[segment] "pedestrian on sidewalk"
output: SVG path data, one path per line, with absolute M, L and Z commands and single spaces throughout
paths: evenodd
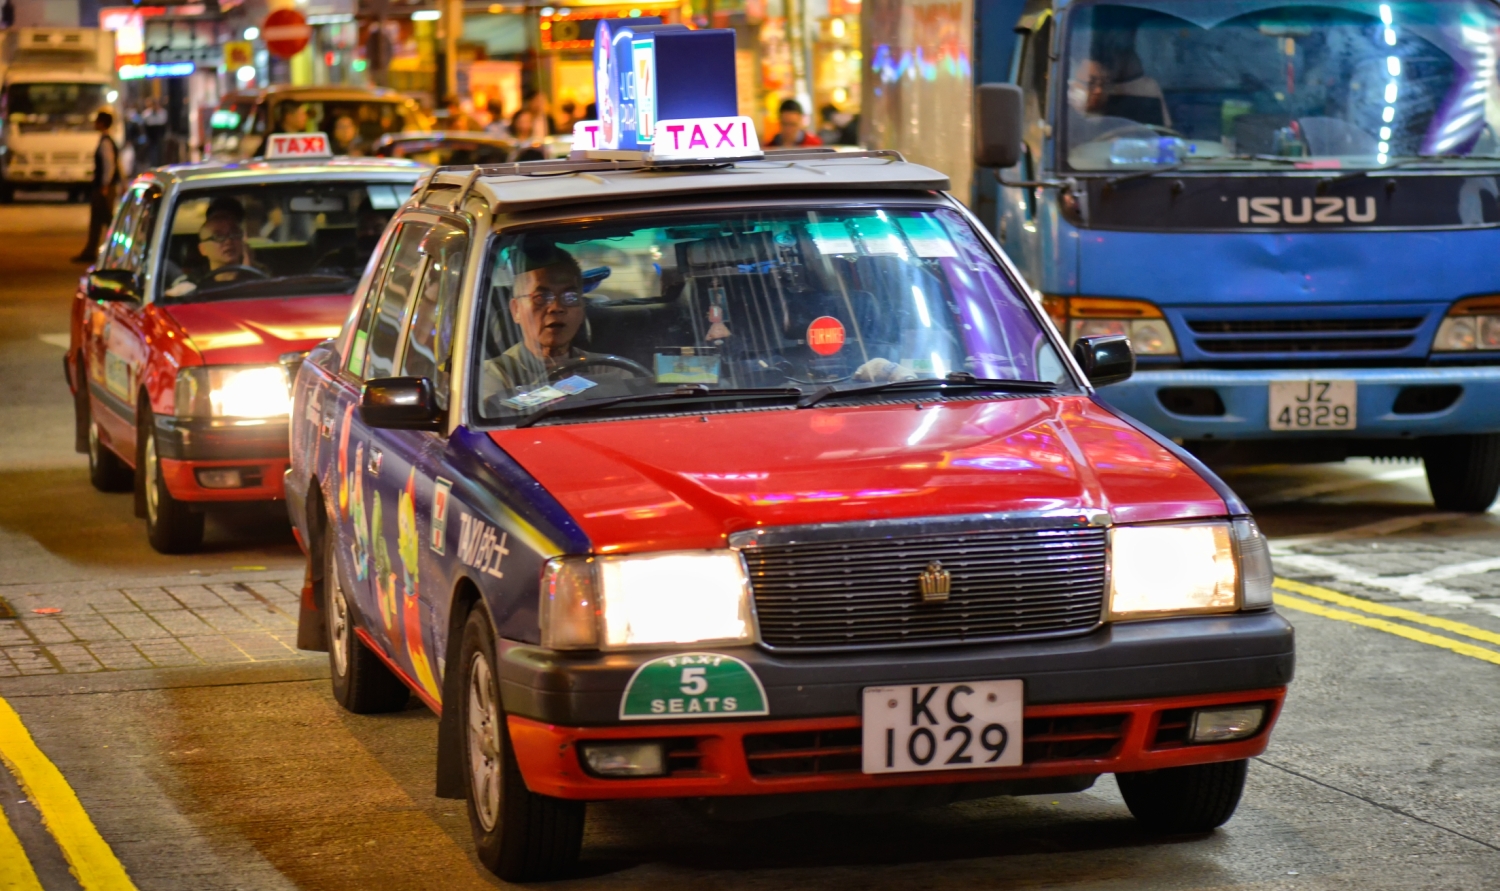
M 169 118 L 168 111 L 154 98 L 149 100 L 142 118 L 146 141 L 147 165 L 152 168 L 160 166 L 164 163 L 163 149 L 166 141 Z
M 101 236 L 110 223 L 121 182 L 121 173 L 119 161 L 119 149 L 109 133 L 113 123 L 112 112 L 100 110 L 95 116 L 94 127 L 101 135 L 94 154 L 93 177 L 90 186 L 90 219 L 86 246 L 80 254 L 71 259 L 74 263 L 93 263 L 97 256 Z

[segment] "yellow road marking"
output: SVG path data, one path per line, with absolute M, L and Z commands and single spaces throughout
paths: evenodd
M 1281 578 L 1275 578 L 1274 586 L 1296 593 L 1352 608 L 1368 613 L 1425 625 L 1488 643 L 1500 645 L 1500 634 L 1457 621 L 1425 614 L 1355 597 L 1317 586 Z
M 1277 605 L 1383 631 L 1393 635 L 1441 648 L 1484 661 L 1500 665 L 1500 652 L 1495 651 L 1394 623 L 1386 620 L 1325 606 L 1320 603 L 1285 594 L 1275 594 L 1275 601 Z
M 0 809 L 0 888 L 4 891 L 43 891 L 40 881 L 32 867 L 20 842 L 7 820 L 4 812 Z
M 58 769 L 38 747 L 16 712 L 4 699 L 0 697 L 0 758 L 9 768 L 40 813 L 44 823 L 61 850 L 84 891 L 135 891 L 135 887 L 120 862 L 100 834 L 74 792 Z

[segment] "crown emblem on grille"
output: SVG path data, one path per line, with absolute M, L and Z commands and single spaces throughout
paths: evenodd
M 918 581 L 921 598 L 923 603 L 938 603 L 948 601 L 951 585 L 951 573 L 937 561 L 931 561 L 919 576 Z

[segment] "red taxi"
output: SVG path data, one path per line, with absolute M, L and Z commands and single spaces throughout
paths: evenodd
M 354 713 L 401 710 L 413 693 L 438 714 L 437 793 L 466 800 L 480 862 L 509 880 L 565 875 L 579 856 L 587 801 L 668 797 L 725 816 L 926 806 L 969 797 L 1076 792 L 1113 773 L 1133 814 L 1157 832 L 1209 831 L 1234 813 L 1250 757 L 1264 751 L 1293 671 L 1292 628 L 1272 610 L 1268 547 L 1242 501 L 1192 456 L 1096 399 L 1095 388 L 1129 377 L 1134 359 L 1123 336 L 1086 338 L 1070 353 L 1013 267 L 936 172 L 887 153 L 805 154 L 687 166 L 610 158 L 442 170 L 396 216 L 340 336 L 310 353 L 295 382 L 287 507 L 310 552 L 298 645 L 329 651 L 334 697 Z
M 88 453 L 91 481 L 100 491 L 133 491 L 152 546 L 166 554 L 192 550 L 201 542 L 207 508 L 283 498 L 290 379 L 308 349 L 337 332 L 374 246 L 391 214 L 408 195 L 421 169 L 408 161 L 333 160 L 321 133 L 283 138 L 282 158 L 247 164 L 203 164 L 162 168 L 140 176 L 127 189 L 97 260 L 76 291 L 65 369 L 75 402 L 77 448 Z

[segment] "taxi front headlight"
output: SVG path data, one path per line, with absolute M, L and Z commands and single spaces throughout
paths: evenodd
M 200 366 L 179 370 L 176 382 L 176 404 L 178 417 L 220 417 L 254 419 L 282 417 L 289 414 L 291 403 L 286 366 L 280 364 L 271 366 Z
M 753 640 L 748 582 L 738 553 L 729 550 L 664 552 L 623 556 L 554 558 L 547 563 L 542 579 L 541 625 L 543 645 L 555 649 L 613 649 L 674 644 L 747 643 Z
M 1208 523 L 1113 527 L 1110 536 L 1110 619 L 1130 619 L 1232 611 L 1239 608 L 1239 573 L 1233 540 L 1234 531 L 1229 521 Z

